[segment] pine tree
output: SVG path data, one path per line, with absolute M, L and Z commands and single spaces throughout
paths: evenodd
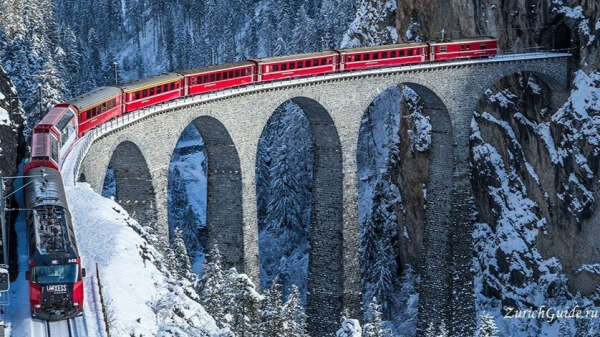
M 227 302 L 225 287 L 225 277 L 221 267 L 221 256 L 217 246 L 211 248 L 211 250 L 207 257 L 208 261 L 203 268 L 203 272 L 198 287 L 198 292 L 201 296 L 202 304 L 209 314 L 213 317 L 220 328 L 224 328 L 226 324 L 225 315 L 226 317 L 226 300 Z
M 285 337 L 282 331 L 283 323 L 283 317 L 282 308 L 283 310 L 281 287 L 277 281 L 274 281 L 270 289 L 266 292 L 261 311 L 261 322 L 260 331 L 263 337 Z
M 230 329 L 234 332 L 236 336 L 243 337 L 250 337 L 259 336 L 260 313 L 261 295 L 256 292 L 254 284 L 250 280 L 245 274 L 238 274 L 234 267 L 226 272 L 225 287 L 226 285 L 228 302 L 227 308 L 230 319 L 229 324 Z
M 180 277 L 186 276 L 191 270 L 191 265 L 188 253 L 183 237 L 183 231 L 179 228 L 175 228 L 175 236 L 173 244 L 173 250 L 175 254 L 176 262 L 176 270 Z
M 427 328 L 425 332 L 425 337 L 437 337 L 436 329 L 435 328 L 433 322 L 430 322 L 430 323 Z
M 494 318 L 489 314 L 484 312 L 480 317 L 480 323 L 478 331 L 478 337 L 498 337 L 498 329 L 495 322 Z
M 442 321 L 439 327 L 439 332 L 437 337 L 447 337 L 449 336 L 449 332 L 444 321 Z
M 392 333 L 390 329 L 385 328 L 384 323 L 382 318 L 381 305 L 378 304 L 376 297 L 373 297 L 369 305 L 368 309 L 369 323 L 364 326 L 363 333 L 364 337 L 391 337 Z
M 287 336 L 302 337 L 310 337 L 306 331 L 307 317 L 303 309 L 300 292 L 296 285 L 292 285 L 290 294 L 286 302 L 283 307 L 282 313 L 283 319 L 283 335 Z

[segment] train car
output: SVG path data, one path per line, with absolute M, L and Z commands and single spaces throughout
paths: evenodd
M 81 261 L 75 239 L 70 213 L 68 209 L 62 180 L 59 171 L 48 167 L 38 167 L 27 171 L 24 183 L 25 189 L 25 205 L 28 210 L 27 221 L 29 248 L 29 271 L 25 274 L 29 284 L 30 305 L 32 317 L 51 321 L 72 318 L 82 314 L 84 299 L 83 279 L 86 270 L 81 266 Z
M 149 78 L 139 80 L 120 86 L 123 91 L 124 111 L 126 113 L 153 105 L 163 103 L 183 96 L 183 89 L 182 82 L 183 76 L 176 73 L 166 73 L 159 75 L 153 76 Z
M 183 78 L 184 96 L 193 95 L 249 84 L 254 81 L 255 71 L 256 66 L 254 62 L 245 61 L 201 68 L 179 71 Z
M 371 47 L 337 50 L 341 56 L 340 71 L 345 71 L 372 68 L 398 66 L 425 62 L 428 58 L 428 44 L 424 43 L 412 43 L 410 44 L 397 44 Z
M 26 165 L 24 169 L 24 173 L 33 168 L 43 166 L 58 169 L 61 162 L 68 153 L 71 147 L 75 143 L 78 134 L 77 129 L 76 108 L 69 104 L 57 104 L 50 110 L 33 130 L 31 148 L 31 159 Z
M 256 81 L 261 82 L 285 79 L 297 77 L 310 76 L 336 72 L 339 66 L 339 53 L 335 51 L 326 51 L 317 53 L 283 56 L 253 60 L 257 65 L 257 74 Z
M 490 37 L 483 37 L 479 38 L 464 39 L 440 42 L 430 43 L 430 61 L 439 61 L 457 59 L 466 59 L 490 57 L 497 55 L 497 47 L 498 49 L 497 39 Z
M 122 96 L 122 92 L 120 88 L 112 87 L 100 87 L 73 99 L 66 103 L 76 108 L 78 118 L 78 138 L 91 129 L 109 120 L 121 115 L 123 111 Z

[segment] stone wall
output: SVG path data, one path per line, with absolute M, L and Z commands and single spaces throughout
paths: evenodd
M 534 72 L 556 92 L 564 93 L 567 85 L 567 58 L 541 58 L 460 65 L 438 65 L 434 67 L 415 69 L 390 69 L 388 73 L 348 74 L 343 76 L 315 78 L 309 82 L 286 87 L 258 89 L 210 101 L 165 110 L 96 139 L 83 163 L 82 170 L 87 180 L 97 191 L 101 190 L 104 176 L 112 154 L 118 145 L 126 141 L 134 143 L 146 161 L 156 204 L 156 220 L 164 227 L 158 231 L 168 236 L 166 212 L 168 168 L 178 137 L 190 123 L 195 123 L 205 138 L 215 131 L 215 153 L 209 155 L 209 180 L 216 179 L 208 191 L 208 203 L 220 200 L 207 215 L 208 232 L 221 233 L 213 235 L 223 254 L 231 257 L 229 261 L 256 281 L 258 277 L 258 235 L 256 215 L 255 169 L 258 140 L 271 114 L 285 101 L 292 99 L 303 108 L 311 124 L 315 145 L 313 204 L 311 219 L 308 308 L 311 336 L 331 336 L 339 324 L 340 308 L 346 308 L 353 317 L 362 317 L 359 254 L 358 202 L 356 172 L 356 150 L 362 116 L 374 99 L 387 88 L 405 83 L 420 95 L 434 120 L 434 154 L 429 181 L 434 185 L 427 188 L 434 194 L 428 202 L 424 237 L 423 260 L 424 282 L 421 288 L 420 327 L 444 318 L 452 320 L 454 315 L 465 315 L 465 329 L 457 327 L 453 335 L 464 335 L 474 327 L 472 292 L 470 241 L 472 205 L 470 198 L 469 144 L 470 124 L 477 102 L 485 90 L 501 78 L 519 71 Z M 211 159 L 226 161 L 211 165 Z

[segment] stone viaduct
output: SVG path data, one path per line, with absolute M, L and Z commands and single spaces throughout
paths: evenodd
M 338 327 L 340 314 L 346 307 L 353 317 L 362 317 L 359 251 L 357 168 L 356 151 L 361 120 L 368 107 L 383 90 L 399 84 L 408 85 L 422 97 L 433 126 L 425 231 L 421 265 L 421 282 L 418 327 L 421 335 L 428 323 L 445 321 L 453 337 L 470 335 L 475 326 L 471 239 L 472 207 L 469 161 L 469 139 L 473 112 L 484 91 L 505 76 L 522 71 L 535 72 L 553 91 L 553 105 L 558 106 L 565 98 L 567 86 L 567 54 L 524 54 L 519 56 L 364 71 L 280 82 L 276 85 L 263 84 L 225 92 L 208 99 L 186 99 L 177 104 L 167 104 L 131 122 L 125 122 L 108 130 L 92 132 L 88 150 L 76 169 L 97 192 L 101 191 L 107 167 L 111 163 L 117 183 L 117 200 L 143 224 L 158 224 L 158 232 L 167 237 L 167 191 L 169 163 L 180 134 L 191 123 L 197 127 L 206 145 L 208 161 L 207 216 L 208 244 L 218 244 L 225 263 L 258 279 L 258 237 L 256 207 L 255 168 L 258 140 L 269 118 L 278 106 L 290 99 L 302 107 L 311 126 L 314 144 L 313 188 L 308 280 L 308 301 L 309 329 L 313 337 L 333 335 Z

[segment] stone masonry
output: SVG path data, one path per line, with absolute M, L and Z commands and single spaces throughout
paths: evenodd
M 167 201 L 168 167 L 177 141 L 183 130 L 192 122 L 197 127 L 207 145 L 208 163 L 208 242 L 217 244 L 228 263 L 258 281 L 258 237 L 256 208 L 255 170 L 258 141 L 269 118 L 278 106 L 291 99 L 303 108 L 310 123 L 315 144 L 313 199 L 311 223 L 307 310 L 312 337 L 332 336 L 338 328 L 340 313 L 345 307 L 353 317 L 362 317 L 359 254 L 358 201 L 356 151 L 361 120 L 367 108 L 380 93 L 392 86 L 405 83 L 422 97 L 427 113 L 432 117 L 433 135 L 424 242 L 421 264 L 422 284 L 420 291 L 418 336 L 430 322 L 445 321 L 453 336 L 471 335 L 475 325 L 471 264 L 471 244 L 472 208 L 469 161 L 469 139 L 472 114 L 484 91 L 502 78 L 519 71 L 532 71 L 553 90 L 557 105 L 566 97 L 567 79 L 567 57 L 541 58 L 458 65 L 440 65 L 415 69 L 390 68 L 389 72 L 368 74 L 360 73 L 329 77 L 317 77 L 304 83 L 277 88 L 256 89 L 206 102 L 166 109 L 95 139 L 82 163 L 81 172 L 96 191 L 101 191 L 107 167 L 112 160 L 117 186 L 117 200 L 135 202 L 125 208 L 137 215 L 152 212 L 160 234 L 168 238 Z

